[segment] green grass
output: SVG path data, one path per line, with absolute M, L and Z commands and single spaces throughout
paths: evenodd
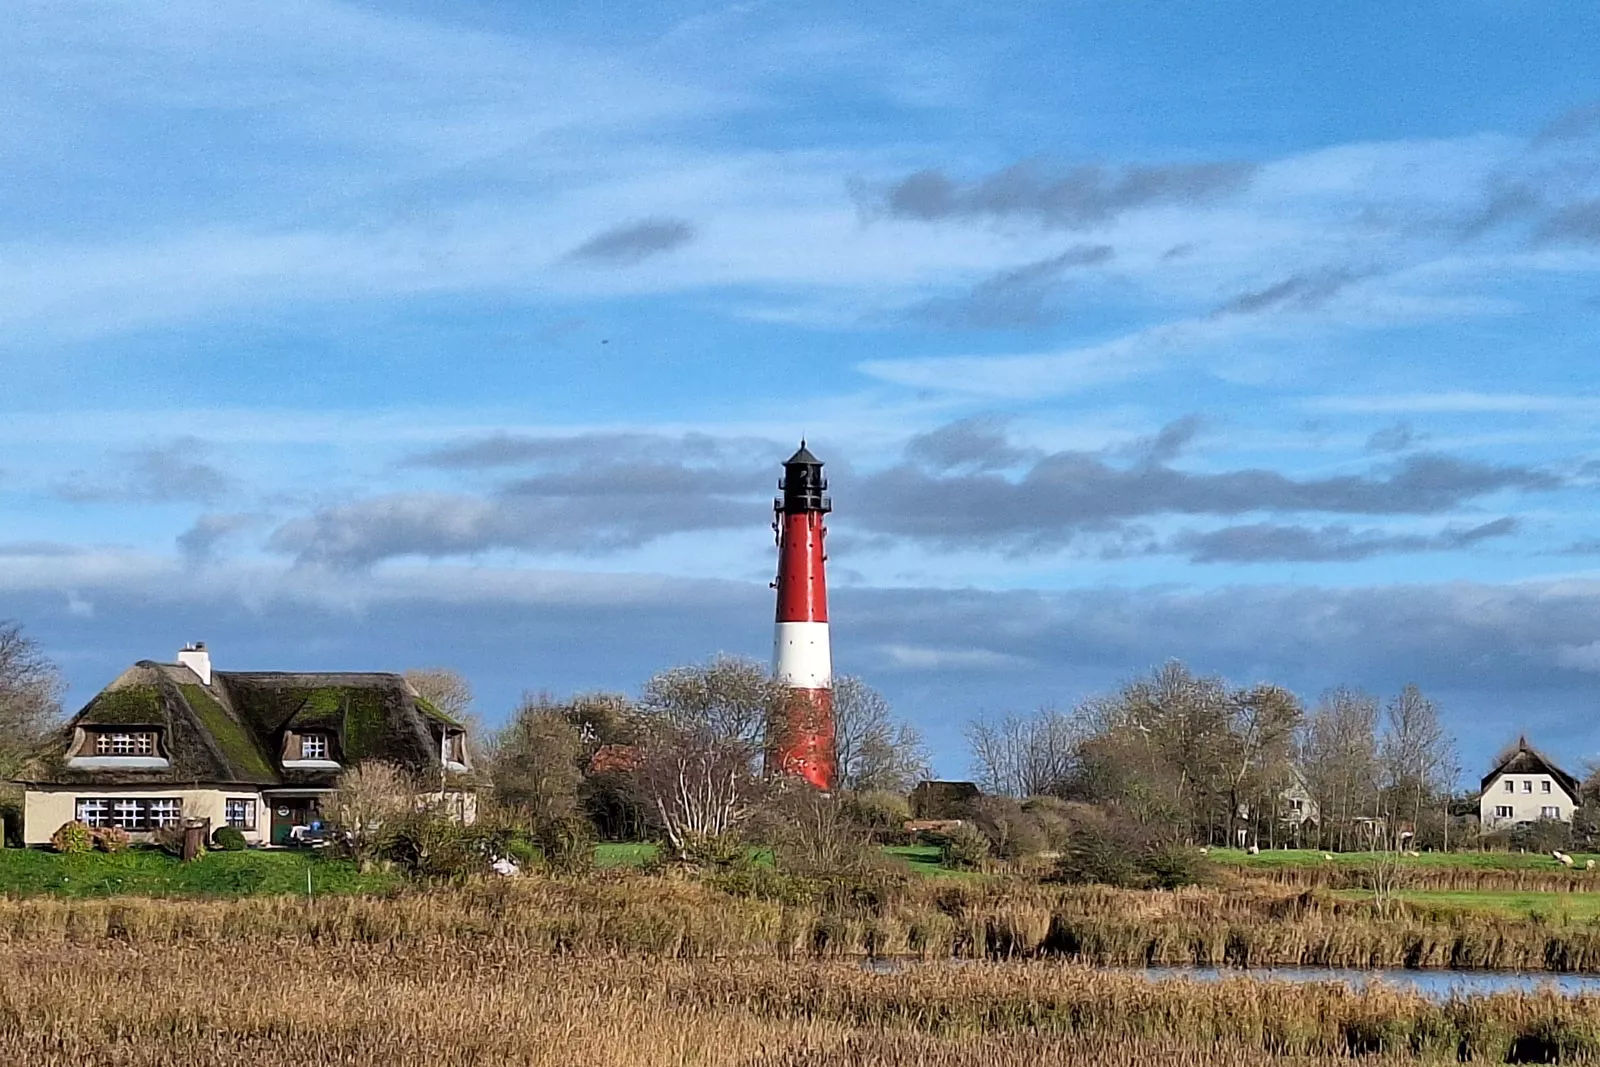
M 595 865 L 602 868 L 642 867 L 658 858 L 660 851 L 659 846 L 651 842 L 606 842 L 595 846 Z
M 69 897 L 95 897 L 121 894 L 160 897 L 235 897 L 306 893 L 308 871 L 314 894 L 380 893 L 401 885 L 399 874 L 379 872 L 362 874 L 353 862 L 324 858 L 311 852 L 281 851 L 212 852 L 188 864 L 152 849 L 133 849 L 117 854 L 95 853 L 67 856 L 35 849 L 0 849 L 0 894 L 13 897 L 47 895 Z
M 1369 865 L 1379 858 L 1392 857 L 1392 853 L 1360 852 L 1331 853 L 1333 860 L 1324 860 L 1321 850 L 1267 849 L 1253 856 L 1239 849 L 1212 848 L 1209 853 L 1211 859 L 1220 864 L 1259 869 L 1272 869 L 1330 864 L 1353 866 Z M 1550 855 L 1542 853 L 1453 852 L 1449 853 L 1426 852 L 1414 857 L 1400 857 L 1401 865 L 1423 868 L 1452 868 L 1495 870 L 1559 870 L 1563 867 Z M 1576 867 L 1581 869 L 1585 861 L 1592 858 L 1600 862 L 1600 854 L 1572 853 Z
M 1402 901 L 1421 907 L 1463 912 L 1487 913 L 1518 919 L 1540 918 L 1547 920 L 1563 919 L 1578 922 L 1600 921 L 1600 894 L 1527 891 L 1455 890 L 1400 890 L 1395 895 Z M 1371 899 L 1371 890 L 1350 889 L 1336 891 L 1336 895 L 1351 900 Z

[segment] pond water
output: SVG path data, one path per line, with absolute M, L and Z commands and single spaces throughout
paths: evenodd
M 1235 968 L 1155 966 L 1146 968 L 1096 968 L 1106 972 L 1144 977 L 1153 982 L 1176 980 L 1211 982 L 1242 978 L 1291 983 L 1320 983 L 1341 982 L 1357 989 L 1376 983 L 1420 993 L 1432 999 L 1442 1000 L 1457 995 L 1528 992 L 1551 989 L 1563 995 L 1600 994 L 1600 974 L 1567 974 L 1544 972 L 1467 971 L 1457 970 L 1368 970 L 1345 968 L 1289 967 L 1246 969 Z M 952 961 L 932 963 L 879 959 L 863 964 L 876 973 L 895 973 L 913 966 L 983 965 L 975 961 Z

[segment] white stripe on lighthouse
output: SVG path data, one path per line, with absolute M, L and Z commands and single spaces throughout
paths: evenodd
M 775 676 L 781 684 L 800 689 L 831 689 L 831 657 L 828 622 L 780 622 L 776 624 L 774 654 Z

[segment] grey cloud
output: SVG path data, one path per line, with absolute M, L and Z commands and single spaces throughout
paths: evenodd
M 520 466 L 519 475 L 486 493 L 399 492 L 347 502 L 285 523 L 272 533 L 267 546 L 274 551 L 296 555 L 302 563 L 353 569 L 396 556 L 448 557 L 504 549 L 593 555 L 633 548 L 675 533 L 761 523 L 768 505 L 766 494 L 775 484 L 783 451 L 771 443 L 690 435 L 678 438 L 644 434 L 593 434 L 562 438 L 501 435 L 463 443 L 412 458 L 411 464 L 453 470 Z
M 1106 245 L 1082 245 L 1067 250 L 1061 254 L 998 273 L 980 282 L 960 297 L 929 300 L 915 310 L 916 317 L 959 328 L 1016 328 L 1043 324 L 1056 318 L 1050 301 L 1060 290 L 1064 273 L 1071 269 L 1102 264 L 1112 259 L 1113 249 Z
M 1371 452 L 1402 452 L 1424 439 L 1424 435 L 1419 435 L 1409 422 L 1400 421 L 1373 432 L 1366 441 L 1366 449 Z
M 63 499 L 75 502 L 167 503 L 185 501 L 209 502 L 225 494 L 232 486 L 232 480 L 207 460 L 210 447 L 198 438 L 182 437 L 166 445 L 145 448 L 119 454 L 113 461 L 113 474 L 109 477 L 93 477 L 81 472 L 54 490 Z
M 1296 274 L 1263 289 L 1238 295 L 1217 308 L 1213 315 L 1253 314 L 1279 309 L 1310 310 L 1320 306 L 1359 279 L 1358 275 L 1342 270 Z
M 601 232 L 570 251 L 567 258 L 574 261 L 596 265 L 631 265 L 650 257 L 677 249 L 692 240 L 696 232 L 694 226 L 686 220 L 675 218 L 650 218 Z
M 1038 455 L 1012 446 L 1005 434 L 1005 420 L 991 417 L 976 417 L 950 423 L 909 439 L 905 451 L 909 459 L 936 471 L 948 471 L 963 468 L 979 471 L 995 471 L 1009 468 Z
M 1600 133 L 1600 103 L 1594 103 L 1571 109 L 1553 120 L 1540 130 L 1534 139 L 1534 144 L 1547 144 L 1552 142 L 1582 139 Z
M 1165 463 L 1177 458 L 1186 447 L 1198 436 L 1204 424 L 1200 416 L 1192 414 L 1166 424 L 1149 442 L 1141 442 L 1143 454 L 1152 462 Z
M 1497 185 L 1488 192 L 1482 204 L 1470 213 L 1456 221 L 1453 228 L 1455 237 L 1465 240 L 1473 239 L 1504 224 L 1531 218 L 1544 208 L 1544 199 L 1526 184 L 1519 182 Z
M 1256 512 L 1420 515 L 1444 512 L 1500 489 L 1540 490 L 1557 488 L 1562 482 L 1550 473 L 1519 466 L 1496 466 L 1429 454 L 1416 455 L 1366 474 L 1300 479 L 1260 468 L 1204 474 L 1179 470 L 1153 460 L 1115 467 L 1099 455 L 1065 451 L 1040 458 L 1015 479 L 983 471 L 934 474 L 910 462 L 866 477 L 838 493 L 853 496 L 853 521 L 871 532 L 891 534 L 945 547 L 991 547 L 1020 553 L 1060 548 L 1084 531 L 1128 520 L 1170 514 L 1233 516 Z
M 65 557 L 79 555 L 87 551 L 78 546 L 52 541 L 33 540 L 24 541 L 0 542 L 0 557 Z
M 177 537 L 176 545 L 185 558 L 192 563 L 207 562 L 214 558 L 216 549 L 228 538 L 262 521 L 262 516 L 246 514 L 207 513 L 198 517 L 188 530 Z
M 1342 525 L 1315 527 L 1263 523 L 1228 527 L 1211 531 L 1189 531 L 1172 538 L 1166 549 L 1181 552 L 1197 563 L 1302 562 L 1335 562 L 1352 561 L 1380 555 L 1461 550 L 1488 539 L 1511 535 L 1517 531 L 1517 520 L 1507 517 L 1467 528 L 1456 528 L 1429 535 L 1397 535 L 1374 531 L 1356 531 Z
M 1600 244 L 1600 197 L 1571 204 L 1557 211 L 1540 227 L 1539 236 L 1546 241 L 1574 241 L 1584 243 Z
M 760 438 L 714 436 L 701 433 L 666 435 L 639 433 L 589 433 L 574 435 L 521 435 L 502 432 L 459 442 L 407 458 L 403 465 L 448 470 L 466 470 L 546 464 L 570 464 L 630 462 L 667 457 L 682 461 L 711 462 L 766 462 L 783 448 L 780 444 Z
M 1025 161 L 966 185 L 935 169 L 915 173 L 890 186 L 881 196 L 881 209 L 894 217 L 917 220 L 1030 218 L 1046 226 L 1073 229 L 1094 226 L 1128 210 L 1159 204 L 1209 202 L 1245 189 L 1258 169 L 1251 163 L 1229 162 L 1131 167 L 1119 170 L 1091 165 L 1051 174 L 1038 164 Z

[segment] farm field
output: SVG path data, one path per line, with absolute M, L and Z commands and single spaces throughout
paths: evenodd
M 1432 869 L 1447 868 L 1481 870 L 1530 871 L 1564 871 L 1565 867 L 1548 854 L 1488 852 L 1425 852 L 1415 856 L 1400 856 L 1397 861 L 1391 853 L 1363 852 L 1328 853 L 1334 858 L 1326 861 L 1322 850 L 1302 849 L 1265 849 L 1255 856 L 1238 849 L 1214 848 L 1209 851 L 1209 858 L 1217 864 L 1248 869 L 1264 869 L 1331 866 L 1337 867 L 1368 866 L 1382 859 L 1395 860 L 1403 869 Z M 1588 859 L 1595 859 L 1600 866 L 1600 853 L 1572 853 L 1575 867 L 1580 870 Z M 1600 870 L 1596 870 L 1594 879 L 1600 885 Z

